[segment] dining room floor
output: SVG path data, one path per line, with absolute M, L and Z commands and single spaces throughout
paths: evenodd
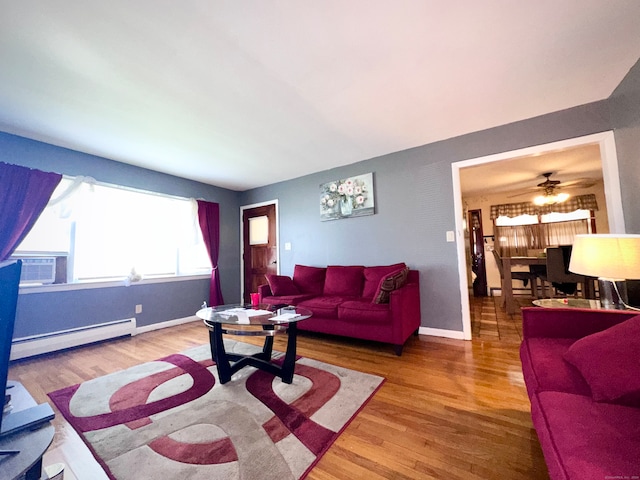
M 502 298 L 498 296 L 476 297 L 470 294 L 469 299 L 472 333 L 473 339 L 478 339 L 497 340 L 507 342 L 515 342 L 520 343 L 522 340 L 522 317 L 520 311 L 520 307 L 532 306 L 532 302 L 533 298 L 525 296 L 516 296 L 515 299 L 517 305 L 516 312 L 509 316 L 501 304 Z

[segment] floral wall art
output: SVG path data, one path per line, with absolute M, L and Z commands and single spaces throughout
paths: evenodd
M 340 180 L 328 182 L 320 185 L 320 216 L 322 221 L 325 221 L 374 214 L 374 204 L 373 173 L 369 173 Z

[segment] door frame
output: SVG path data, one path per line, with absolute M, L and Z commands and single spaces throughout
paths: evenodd
M 594 134 L 504 152 L 452 163 L 452 169 L 454 204 L 454 212 L 457 243 L 456 247 L 457 251 L 463 326 L 463 339 L 468 340 L 472 339 L 470 308 L 468 296 L 467 266 L 465 258 L 463 205 L 460 178 L 460 170 L 464 168 L 494 162 L 508 160 L 517 157 L 544 153 L 548 151 L 596 143 L 600 145 L 601 161 L 609 226 L 609 232 L 614 233 L 626 233 L 622 204 L 617 154 L 616 150 L 614 132 L 610 130 Z
M 240 226 L 240 296 L 239 303 L 243 303 L 244 277 L 244 227 L 243 216 L 245 210 L 268 205 L 275 205 L 276 248 L 277 274 L 280 275 L 280 263 L 279 220 L 279 210 L 278 199 L 272 200 L 246 205 L 240 207 L 240 216 L 239 220 Z

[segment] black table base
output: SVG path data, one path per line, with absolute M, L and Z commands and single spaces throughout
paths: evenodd
M 272 374 L 282 379 L 283 383 L 292 384 L 296 359 L 297 325 L 293 322 L 286 325 L 283 330 L 281 324 L 277 330 L 275 325 L 263 325 L 261 330 L 255 330 L 251 332 L 232 330 L 228 328 L 223 328 L 223 324 L 217 323 L 210 325 L 209 334 L 212 358 L 216 364 L 220 382 L 224 384 L 230 381 L 233 374 L 246 366 L 252 366 Z M 266 336 L 262 351 L 252 355 L 245 355 L 226 352 L 223 341 L 224 334 L 258 335 Z M 282 365 L 272 362 L 273 336 L 286 330 L 288 336 L 286 353 Z

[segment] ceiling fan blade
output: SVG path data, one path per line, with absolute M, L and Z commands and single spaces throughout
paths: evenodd
M 562 185 L 564 187 L 585 188 L 589 188 L 593 186 L 597 183 L 597 180 L 590 178 L 579 178 L 581 179 L 570 180 L 572 181 L 563 182 Z
M 536 192 L 533 190 L 531 191 L 523 192 L 510 195 L 507 195 L 507 198 L 514 198 L 523 196 L 528 195 L 535 195 Z

